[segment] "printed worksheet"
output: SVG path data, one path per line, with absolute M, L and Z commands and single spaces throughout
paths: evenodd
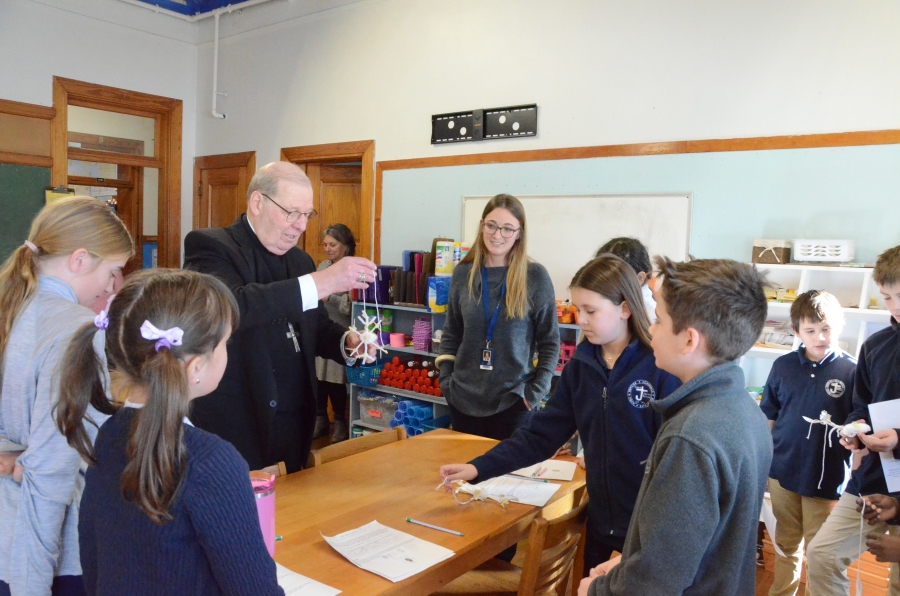
M 900 398 L 881 402 L 873 403 L 868 406 L 872 423 L 872 431 L 877 432 L 890 429 L 900 428 Z M 900 460 L 895 459 L 892 452 L 880 452 L 882 466 L 887 486 L 889 492 L 900 492 Z
M 505 476 L 501 476 L 480 483 L 474 486 L 482 489 L 492 499 L 499 501 L 505 498 L 513 502 L 541 507 L 545 505 L 559 488 L 560 484 L 537 482 L 531 480 L 521 479 Z
M 334 596 L 341 593 L 341 590 L 336 589 L 299 574 L 277 563 L 276 564 L 278 585 L 282 588 L 287 596 Z
M 568 461 L 552 459 L 549 459 L 543 462 L 514 471 L 512 474 L 529 478 L 536 478 L 550 480 L 557 480 L 572 481 L 576 470 L 577 463 Z
M 454 552 L 448 549 L 373 521 L 368 524 L 332 537 L 323 536 L 324 540 L 349 561 L 361 568 L 384 577 L 393 582 L 399 582 L 453 556 Z

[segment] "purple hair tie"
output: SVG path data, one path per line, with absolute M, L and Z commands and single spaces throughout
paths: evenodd
M 23 244 L 25 246 L 32 252 L 36 254 L 38 253 L 38 249 L 36 245 L 30 241 L 29 240 L 25 240 Z
M 140 329 L 143 338 L 149 340 L 158 340 L 155 344 L 155 349 L 157 353 L 163 347 L 170 349 L 174 346 L 182 346 L 183 330 L 177 326 L 166 330 L 161 330 L 154 326 L 149 320 L 145 320 Z
M 94 319 L 94 324 L 98 329 L 102 330 L 106 330 L 109 325 L 109 321 L 108 312 L 112 301 L 116 294 L 112 294 L 108 299 L 105 308 L 96 315 Z

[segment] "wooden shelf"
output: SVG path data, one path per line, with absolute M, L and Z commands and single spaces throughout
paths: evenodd
M 390 387 L 379 384 L 375 386 L 365 387 L 357 385 L 357 387 L 362 387 L 411 399 L 444 405 L 448 405 L 443 396 L 439 397 L 407 390 Z
M 405 347 L 401 348 L 388 345 L 384 345 L 385 348 L 390 351 L 400 352 L 436 358 L 440 355 L 439 354 L 423 351 L 421 351 L 411 347 Z

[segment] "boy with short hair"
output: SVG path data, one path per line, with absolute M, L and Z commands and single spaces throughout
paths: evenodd
M 667 397 L 650 403 L 662 416 L 663 422 L 648 459 L 620 563 L 604 576 L 595 571 L 580 584 L 579 595 L 700 595 L 719 596 L 755 593 L 757 522 L 772 456 L 772 439 L 765 418 L 746 391 L 743 372 L 735 362 L 757 340 L 766 319 L 767 305 L 763 290 L 764 277 L 752 266 L 728 260 L 696 260 L 678 264 L 665 257 L 655 258 L 660 275 L 655 288 L 657 320 L 650 329 L 657 366 L 675 375 L 685 384 Z
M 869 453 L 863 457 L 859 466 L 853 473 L 845 491 L 816 536 L 807 547 L 808 583 L 810 592 L 816 596 L 849 595 L 849 580 L 845 570 L 860 553 L 860 515 L 857 509 L 858 497 L 876 494 L 887 494 L 887 487 L 878 452 L 892 451 L 895 457 L 900 457 L 897 429 L 890 429 L 867 435 L 858 435 L 852 439 L 842 439 L 841 443 L 850 450 L 868 448 Z M 873 273 L 873 278 L 883 298 L 885 306 L 892 314 L 890 327 L 873 334 L 861 346 L 855 378 L 853 397 L 854 411 L 844 420 L 835 422 L 846 423 L 862 420 L 871 425 L 868 405 L 900 398 L 900 292 L 900 245 L 887 250 L 878 257 Z M 900 596 L 897 563 L 891 564 L 891 581 L 889 595 Z M 883 522 L 863 529 L 866 534 L 871 532 L 884 533 L 887 529 L 896 535 L 897 527 L 888 528 Z
M 808 546 L 839 498 L 849 473 L 849 452 L 840 445 L 832 427 L 808 423 L 804 417 L 817 421 L 825 411 L 838 423 L 842 423 L 853 410 L 852 399 L 856 361 L 837 346 L 844 323 L 844 315 L 837 298 L 825 291 L 811 290 L 800 295 L 790 308 L 791 326 L 803 344 L 798 349 L 775 360 L 765 387 L 760 407 L 772 428 L 774 448 L 769 484 L 773 512 L 777 522 L 773 540 L 782 552 L 776 552 L 774 580 L 768 596 L 794 596 L 800 583 L 802 553 L 799 548 L 802 541 Z M 807 585 L 806 595 L 811 594 Z

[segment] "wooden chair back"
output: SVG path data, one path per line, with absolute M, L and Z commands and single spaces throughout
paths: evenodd
M 575 575 L 576 561 L 583 560 L 584 540 L 584 530 L 587 517 L 587 506 L 588 498 L 584 498 L 580 504 L 568 513 L 550 521 L 538 517 L 531 525 L 518 591 L 518 596 L 533 596 L 574 594 L 581 579 L 580 574 Z
M 351 439 L 327 446 L 312 452 L 312 466 L 318 466 L 387 444 L 406 439 L 407 435 L 404 427 L 399 426 L 394 429 L 382 432 L 378 432 L 358 438 Z
M 283 461 L 264 468 L 261 471 L 276 477 L 280 477 L 286 475 L 286 467 Z

